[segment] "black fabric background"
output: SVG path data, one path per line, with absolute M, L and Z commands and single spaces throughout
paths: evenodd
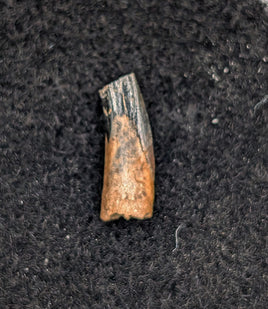
M 0 94 L 0 308 L 256 308 L 267 308 L 267 270 L 265 260 L 267 253 L 265 244 L 267 203 L 267 120 L 267 103 L 253 109 L 267 94 L 267 9 L 258 1 L 141 1 L 16 1 L 0 1 Z M 101 105 L 98 90 L 108 83 L 129 72 L 135 73 L 144 97 L 153 131 L 156 162 L 156 198 L 153 218 L 145 221 L 123 220 L 104 224 L 99 218 L 104 156 L 104 135 Z M 178 227 L 177 247 L 175 251 L 175 232 Z

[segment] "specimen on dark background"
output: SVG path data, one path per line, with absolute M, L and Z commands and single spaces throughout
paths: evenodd
M 170 309 L 213 308 L 228 309 L 267 308 L 267 248 L 266 244 L 267 200 L 267 161 L 268 111 L 265 97 L 268 89 L 267 68 L 268 63 L 267 46 L 267 8 L 258 0 L 236 0 L 170 1 L 164 0 L 20 1 L 0 1 L 0 302 L 0 308 L 43 308 L 116 309 L 127 308 Z M 116 220 L 103 224 L 99 217 L 104 164 L 104 132 L 100 119 L 102 111 L 98 90 L 108 83 L 130 72 L 134 72 L 141 88 L 152 129 L 155 160 L 155 195 L 153 217 L 148 220 Z

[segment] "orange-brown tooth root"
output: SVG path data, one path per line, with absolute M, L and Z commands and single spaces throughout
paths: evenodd
M 155 166 L 152 136 L 149 120 L 141 93 L 133 72 L 107 85 L 99 92 L 102 99 L 104 115 L 106 120 L 107 128 L 105 139 L 105 161 L 101 208 L 100 217 L 103 221 L 110 221 L 123 217 L 128 220 L 131 218 L 142 219 L 146 219 L 152 217 L 153 211 Z

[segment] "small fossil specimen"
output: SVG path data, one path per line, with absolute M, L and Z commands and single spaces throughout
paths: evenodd
M 105 161 L 104 176 L 100 217 L 104 221 L 108 221 L 117 219 L 122 216 L 127 220 L 131 218 L 144 219 L 152 217 L 153 212 L 154 192 L 154 185 L 155 165 L 153 147 L 152 135 L 148 117 L 143 99 L 134 73 L 130 73 L 107 85 L 99 91 L 102 100 L 103 110 L 107 127 L 107 132 L 105 138 Z

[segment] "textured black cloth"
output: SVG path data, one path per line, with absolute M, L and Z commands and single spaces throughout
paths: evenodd
M 130 0 L 84 1 L 10 1 L 0 1 L 0 208 L 0 308 L 267 308 L 266 251 L 265 243 L 266 227 L 268 164 L 267 148 L 268 124 L 267 103 L 267 10 L 260 1 L 189 1 Z M 101 222 L 99 217 L 104 161 L 104 132 L 102 124 L 102 112 L 98 89 L 121 76 L 135 71 L 147 107 L 153 132 L 156 162 L 156 195 L 153 219 L 142 221 L 121 219 L 110 223 Z

